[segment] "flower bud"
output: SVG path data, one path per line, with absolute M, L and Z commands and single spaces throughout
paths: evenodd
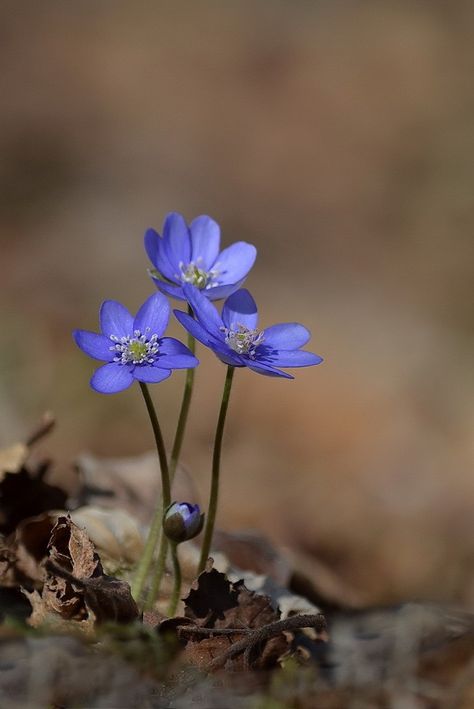
M 179 543 L 193 538 L 201 532 L 204 522 L 204 514 L 201 514 L 199 505 L 193 505 L 186 502 L 173 502 L 168 508 L 165 513 L 163 521 L 163 529 L 166 536 L 172 541 Z

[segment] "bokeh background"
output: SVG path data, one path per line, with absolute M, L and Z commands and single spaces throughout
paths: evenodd
M 256 244 L 260 255 L 247 283 L 260 305 L 262 325 L 296 319 L 311 327 L 313 349 L 326 358 L 322 367 L 298 371 L 294 382 L 271 380 L 243 370 L 236 377 L 224 451 L 221 528 L 259 528 L 273 540 L 308 553 L 374 601 L 425 596 L 474 604 L 474 482 L 472 460 L 473 397 L 471 312 L 474 155 L 473 28 L 474 6 L 471 2 L 299 1 L 38 3 L 31 1 L 0 4 L 0 238 L 1 242 L 0 433 L 2 445 L 23 437 L 46 408 L 55 411 L 59 426 L 45 446 L 65 475 L 75 457 L 84 450 L 107 456 L 135 455 L 153 446 L 138 389 L 111 398 L 98 396 L 86 386 L 94 365 L 75 348 L 70 333 L 74 327 L 96 329 L 98 305 L 105 298 L 120 299 L 133 311 L 152 290 L 141 240 L 148 225 L 159 229 L 167 211 L 180 211 L 189 219 L 206 212 L 221 224 L 224 245 L 243 239 Z M 204 500 L 207 492 L 212 436 L 225 370 L 203 350 L 184 455 Z M 168 440 L 172 435 L 184 376 L 178 373 L 154 390 Z

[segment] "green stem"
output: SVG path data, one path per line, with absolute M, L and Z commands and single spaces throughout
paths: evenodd
M 194 368 L 189 368 L 186 373 L 186 378 L 181 407 L 169 465 L 169 470 L 170 482 L 172 482 L 175 474 L 180 454 L 189 411 L 194 381 Z M 162 534 L 152 583 L 147 598 L 145 606 L 148 610 L 152 607 L 158 595 L 165 569 L 168 544 L 167 538 Z M 195 340 L 193 336 L 188 333 L 188 346 L 192 353 L 195 354 Z M 191 306 L 188 306 L 188 313 L 192 314 Z
M 159 550 L 153 575 L 153 580 L 148 593 L 144 607 L 147 610 L 151 610 L 158 595 L 164 573 L 165 572 L 168 547 L 169 542 L 166 536 L 163 532 L 161 524 L 162 524 L 163 511 L 160 520 L 160 529 L 161 533 Z
M 161 470 L 162 488 L 162 493 L 161 502 L 158 501 L 146 543 L 133 580 L 132 587 L 132 596 L 140 603 L 144 585 L 153 559 L 154 550 L 159 539 L 163 516 L 164 512 L 171 503 L 170 483 L 166 452 L 163 438 L 156 413 L 147 385 L 140 381 L 140 386 L 145 402 L 150 419 L 154 435 Z
M 168 609 L 167 615 L 171 617 L 175 615 L 177 606 L 178 605 L 182 581 L 180 564 L 177 549 L 178 545 L 174 542 L 170 543 L 173 566 L 173 572 L 174 578 L 173 589 Z
M 170 479 L 173 480 L 180 454 L 189 411 L 194 381 L 195 368 L 189 368 L 186 373 L 186 378 L 181 407 L 170 459 Z M 195 338 L 190 334 L 188 334 L 188 346 L 192 353 L 195 354 Z M 188 314 L 192 315 L 192 311 L 190 306 L 188 306 Z
M 212 467 L 212 475 L 210 496 L 203 541 L 198 569 L 198 573 L 201 573 L 204 569 L 211 547 L 218 502 L 220 462 L 222 444 L 224 428 L 230 395 L 234 371 L 234 367 L 228 366 L 216 430 L 213 454 Z

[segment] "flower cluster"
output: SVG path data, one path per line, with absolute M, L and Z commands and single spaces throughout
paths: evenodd
M 220 459 L 225 421 L 234 371 L 238 368 L 247 368 L 261 375 L 293 379 L 284 369 L 317 365 L 323 360 L 320 356 L 302 349 L 310 339 L 310 332 L 300 323 L 282 323 L 259 329 L 257 306 L 249 291 L 241 287 L 256 259 L 256 247 L 245 242 L 238 242 L 220 251 L 220 227 L 208 216 L 199 216 L 188 225 L 181 215 L 172 212 L 166 217 L 161 235 L 149 228 L 145 235 L 145 248 L 153 267 L 149 272 L 158 290 L 145 301 L 134 318 L 121 302 L 106 300 L 100 308 L 100 333 L 81 330 L 74 330 L 75 342 L 87 355 L 104 363 L 93 373 L 90 384 L 95 391 L 109 395 L 125 390 L 135 381 L 139 382 L 152 425 L 160 463 L 162 483 L 162 509 L 156 512 L 135 576 L 132 591 L 137 600 L 142 597 L 161 533 L 155 573 L 146 602 L 150 608 L 156 599 L 164 572 L 169 543 L 173 562 L 174 585 L 168 614 L 174 615 L 179 600 L 181 577 L 177 545 L 198 535 L 203 528 L 204 518 L 199 506 L 186 502 L 171 502 L 171 481 L 178 462 L 191 398 L 194 368 L 200 363 L 194 355 L 195 339 L 209 348 L 228 367 L 216 431 L 212 464 L 212 481 L 198 571 L 203 570 L 211 548 L 218 498 Z M 158 383 L 168 378 L 174 369 L 188 369 L 180 412 L 171 456 L 169 460 L 154 406 L 147 385 Z M 171 312 L 166 295 L 187 302 L 188 312 L 174 310 L 175 317 L 188 333 L 188 347 L 175 338 L 164 336 Z M 226 298 L 220 312 L 211 301 Z
M 178 310 L 173 311 L 178 320 L 191 335 L 212 350 L 223 363 L 235 367 L 247 367 L 257 373 L 275 377 L 294 378 L 280 369 L 315 365 L 323 361 L 321 357 L 301 349 L 310 339 L 310 332 L 300 323 L 281 323 L 259 331 L 257 306 L 250 293 L 240 287 L 254 264 L 256 253 L 255 247 L 245 242 L 238 242 L 220 251 L 220 228 L 214 220 L 204 215 L 196 218 L 188 226 L 181 214 L 171 213 L 165 219 L 161 236 L 151 228 L 145 233 L 145 248 L 154 267 L 150 272 L 152 279 L 162 293 L 188 302 L 194 316 Z M 189 349 L 177 340 L 163 335 L 168 323 L 170 310 L 167 300 L 157 292 L 144 303 L 134 319 L 123 305 L 114 301 L 105 301 L 100 310 L 101 335 L 78 329 L 74 334 L 77 345 L 89 356 L 107 363 L 96 371 L 91 380 L 91 386 L 100 393 L 116 393 L 127 388 L 136 380 L 145 383 L 157 383 L 169 377 L 173 369 L 197 367 L 198 362 Z M 221 315 L 210 301 L 225 297 Z

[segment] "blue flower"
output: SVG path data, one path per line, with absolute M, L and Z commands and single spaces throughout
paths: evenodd
M 321 356 L 299 349 L 310 340 L 310 332 L 300 323 L 287 323 L 277 324 L 262 330 L 257 330 L 258 318 L 257 307 L 253 298 L 247 290 L 241 289 L 229 296 L 225 302 L 220 316 L 217 310 L 198 289 L 190 285 L 184 285 L 183 289 L 187 299 L 192 308 L 195 319 L 183 312 L 175 310 L 175 315 L 180 322 L 195 338 L 214 351 L 218 358 L 226 364 L 236 367 L 246 367 L 262 375 L 294 378 L 279 368 L 311 366 L 319 364 L 322 360 Z
M 168 508 L 165 513 L 163 523 L 163 528 L 167 537 L 176 543 L 180 543 L 193 538 L 201 532 L 204 521 L 204 514 L 201 514 L 199 505 L 195 505 L 185 502 L 173 502 Z
M 100 320 L 101 334 L 75 329 L 73 336 L 78 347 L 91 357 L 107 363 L 95 371 L 90 382 L 92 388 L 100 393 L 111 394 L 127 389 L 136 380 L 145 383 L 157 383 L 169 377 L 172 369 L 191 368 L 196 367 L 199 363 L 187 347 L 174 338 L 162 337 L 167 326 L 170 313 L 170 307 L 167 300 L 162 294 L 157 292 L 147 299 L 134 318 L 121 303 L 111 300 L 105 301 L 100 308 Z
M 227 297 L 241 286 L 253 265 L 256 257 L 256 247 L 245 242 L 237 242 L 220 252 L 220 226 L 208 216 L 199 216 L 188 226 L 183 216 L 177 213 L 169 213 L 164 221 L 162 238 L 154 229 L 148 229 L 145 234 L 145 249 L 154 267 L 150 273 L 157 287 L 165 294 L 182 300 L 186 299 L 183 290 L 183 285 L 189 283 L 200 289 L 209 299 L 214 300 Z

